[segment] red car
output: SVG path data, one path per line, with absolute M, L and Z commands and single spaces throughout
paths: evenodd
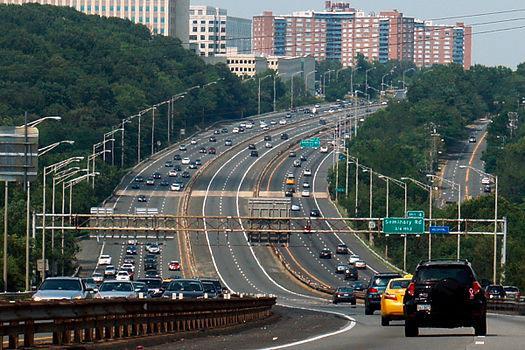
M 169 264 L 169 270 L 172 271 L 180 271 L 180 265 L 179 261 L 171 261 Z
M 208 154 L 216 154 L 216 149 L 214 147 L 210 147 L 208 150 Z

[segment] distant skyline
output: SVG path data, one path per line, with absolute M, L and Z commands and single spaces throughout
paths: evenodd
M 396 9 L 408 16 L 426 20 L 454 16 L 462 16 L 509 10 L 521 10 L 510 13 L 495 15 L 439 20 L 433 22 L 452 24 L 456 22 L 463 22 L 473 26 L 473 33 L 492 31 L 506 28 L 523 27 L 518 29 L 489 33 L 473 34 L 473 63 L 492 66 L 502 65 L 514 68 L 520 63 L 525 62 L 525 46 L 523 42 L 525 31 L 525 0 L 501 0 L 497 1 L 483 0 L 441 0 L 437 1 L 423 0 L 355 0 L 349 1 L 354 8 L 361 9 L 367 13 L 385 10 Z M 248 1 L 240 2 L 236 0 L 191 0 L 191 4 L 208 5 L 227 9 L 229 15 L 250 18 L 266 10 L 270 10 L 277 14 L 290 14 L 294 11 L 307 10 L 323 10 L 325 0 L 282 0 Z M 507 21 L 498 23 L 486 23 L 498 21 Z

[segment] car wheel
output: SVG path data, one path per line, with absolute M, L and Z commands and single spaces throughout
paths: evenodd
M 477 336 L 486 336 L 487 330 L 486 321 L 486 317 L 481 317 L 474 322 L 474 328 L 476 337 Z
M 389 326 L 389 319 L 387 317 L 383 317 L 382 315 L 381 320 L 381 325 L 384 326 Z
M 366 305 L 365 306 L 365 315 L 372 315 L 374 311 L 370 306 Z
M 405 323 L 405 336 L 408 337 L 414 337 L 418 336 L 418 328 L 417 323 L 413 320 L 406 320 Z

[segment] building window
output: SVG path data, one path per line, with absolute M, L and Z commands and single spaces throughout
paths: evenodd
M 146 17 L 146 23 L 149 23 L 150 21 L 149 17 Z
M 193 32 L 197 32 L 198 28 L 197 27 L 193 27 L 192 30 Z
M 135 11 L 135 6 L 132 6 L 131 9 L 131 11 Z
M 160 20 L 161 23 L 165 23 L 165 18 L 163 17 L 161 17 Z
M 165 11 L 165 9 L 162 5 L 160 8 L 160 12 L 164 13 Z
M 161 28 L 160 30 L 161 34 L 164 34 L 165 32 L 164 28 Z
M 143 11 L 143 7 L 141 6 L 139 6 L 139 11 L 142 12 Z
M 117 6 L 117 11 L 121 11 L 121 6 Z
M 126 10 L 124 11 L 126 11 L 130 10 L 129 9 L 128 5 L 127 7 L 126 5 L 124 9 Z
M 99 7 L 97 4 L 95 7 L 95 11 L 99 11 Z
M 154 12 L 158 12 L 158 7 L 156 6 L 154 6 Z
M 146 6 L 145 10 L 147 11 L 145 12 L 149 12 L 150 9 L 149 6 Z
M 158 21 L 157 17 L 154 17 L 154 23 L 158 23 Z

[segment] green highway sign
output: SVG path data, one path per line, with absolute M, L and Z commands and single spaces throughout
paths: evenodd
M 319 148 L 320 146 L 320 138 L 317 137 L 315 138 L 301 140 L 300 145 L 301 148 Z
M 338 187 L 337 190 L 338 193 L 344 193 L 345 192 L 345 188 L 343 187 Z
M 424 233 L 425 226 L 423 218 L 383 218 L 383 232 L 390 234 L 417 234 Z
M 424 218 L 425 216 L 424 211 L 407 211 L 407 217 L 410 218 Z

